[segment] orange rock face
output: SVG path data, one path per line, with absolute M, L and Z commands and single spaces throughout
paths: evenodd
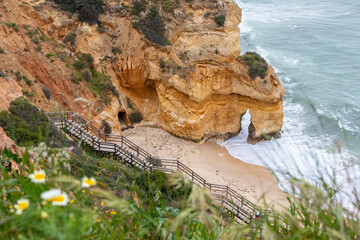
M 0 154 L 5 147 L 14 153 L 19 153 L 21 155 L 23 151 L 22 150 L 21 148 L 17 147 L 13 140 L 8 137 L 3 129 L 3 128 L 0 127 Z
M 196 141 L 200 141 L 212 138 L 223 139 L 237 134 L 241 129 L 241 118 L 248 109 L 252 117 L 248 141 L 254 143 L 275 135 L 281 130 L 283 118 L 282 99 L 284 95 L 284 89 L 270 65 L 264 80 L 259 77 L 253 80 L 247 75 L 248 67 L 237 58 L 240 54 L 240 32 L 241 10 L 233 1 L 221 0 L 215 2 L 195 0 L 190 3 L 181 0 L 179 7 L 175 9 L 173 14 L 162 12 L 163 18 L 172 20 L 166 22 L 166 35 L 171 45 L 159 46 L 147 40 L 140 30 L 134 29 L 131 15 L 126 9 L 131 7 L 132 1 L 121 1 L 128 8 L 120 8 L 116 0 L 107 0 L 107 10 L 99 19 L 106 30 L 99 32 L 96 25 L 91 26 L 77 21 L 75 16 L 68 16 L 48 3 L 40 3 L 43 9 L 36 11 L 30 6 L 17 1 L 8 1 L 4 3 L 13 14 L 4 13 L 9 22 L 16 22 L 20 28 L 20 33 L 5 26 L 0 26 L 0 43 L 3 43 L 5 54 L 0 54 L 0 69 L 19 71 L 30 78 L 37 78 L 39 83 L 28 87 L 22 79 L 18 84 L 25 90 L 31 89 L 36 95 L 30 100 L 47 111 L 62 110 L 69 110 L 77 112 L 100 125 L 102 120 L 108 121 L 115 132 L 119 132 L 121 128 L 118 117 L 123 113 L 127 121 L 132 108 L 138 108 L 144 116 L 143 124 L 159 126 L 177 136 Z M 109 75 L 120 93 L 118 98 L 112 96 L 112 104 L 104 105 L 83 84 L 77 85 L 70 81 L 71 73 L 64 63 L 56 59 L 51 64 L 45 53 L 54 51 L 54 44 L 58 44 L 70 33 L 77 34 L 73 44 L 61 44 L 62 51 L 67 51 L 70 56 L 79 51 L 91 54 L 94 58 L 96 67 Z M 33 50 L 36 46 L 21 25 L 30 23 L 32 28 L 40 29 L 51 41 L 41 43 L 42 49 L 40 53 Z M 52 96 L 50 100 L 45 99 L 40 86 L 45 85 L 51 90 Z M 213 18 L 220 14 L 226 16 L 224 26 L 218 26 Z M 113 48 L 121 50 L 114 54 Z M 25 47 L 30 51 L 24 52 Z

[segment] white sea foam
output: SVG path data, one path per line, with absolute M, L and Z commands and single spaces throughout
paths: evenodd
M 235 0 L 243 10 L 242 24 L 240 23 L 242 51 L 256 51 L 275 68 L 276 73 L 286 89 L 286 95 L 284 99 L 284 118 L 283 133 L 280 139 L 252 145 L 246 144 L 247 128 L 250 122 L 250 116 L 246 115 L 242 123 L 244 128 L 239 135 L 222 143 L 232 155 L 246 162 L 269 167 L 279 174 L 280 186 L 284 189 L 288 188 L 287 178 L 284 172 L 289 172 L 297 176 L 301 176 L 310 181 L 316 181 L 319 176 L 335 169 L 335 175 L 341 185 L 342 196 L 348 204 L 351 200 L 353 184 L 346 181 L 349 174 L 360 189 L 359 179 L 360 171 L 359 164 L 360 148 L 356 145 L 360 138 L 360 81 L 358 73 L 360 63 L 356 58 L 360 53 L 360 48 L 355 43 L 358 38 L 359 26 L 348 24 L 360 21 L 360 5 L 355 0 L 347 4 L 334 0 L 303 1 L 289 0 L 257 0 L 253 1 Z M 352 147 L 346 147 L 347 141 Z M 315 168 L 321 172 L 314 173 Z M 343 29 L 340 32 L 333 29 Z

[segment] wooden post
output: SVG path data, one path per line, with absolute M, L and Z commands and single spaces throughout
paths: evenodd
M 139 155 L 139 147 L 137 145 L 137 158 Z

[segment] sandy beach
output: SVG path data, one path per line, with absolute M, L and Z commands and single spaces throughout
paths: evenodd
M 124 131 L 123 135 L 140 146 L 154 156 L 164 159 L 177 159 L 199 174 L 208 181 L 212 183 L 227 185 L 231 187 L 239 193 L 253 202 L 259 205 L 263 205 L 263 199 L 265 198 L 267 203 L 273 205 L 278 209 L 282 206 L 287 205 L 286 194 L 279 188 L 277 179 L 271 174 L 269 170 L 263 167 L 246 163 L 231 156 L 225 148 L 214 142 L 207 142 L 200 144 L 180 139 L 159 128 L 145 127 L 136 127 Z

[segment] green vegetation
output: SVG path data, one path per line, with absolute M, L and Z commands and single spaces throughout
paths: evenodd
M 58 53 L 60 59 L 65 62 L 65 65 L 72 70 L 72 75 L 70 79 L 74 83 L 78 84 L 84 80 L 86 81 L 86 85 L 91 92 L 96 96 L 101 98 L 105 104 L 109 104 L 111 100 L 108 94 L 113 94 L 114 96 L 119 97 L 119 93 L 116 88 L 112 83 L 111 78 L 106 73 L 97 71 L 94 67 L 94 61 L 93 57 L 89 54 L 81 53 L 81 52 L 77 54 L 77 60 L 73 57 L 63 55 Z
M 34 97 L 34 93 L 27 90 L 22 89 L 24 90 L 22 90 L 23 95 L 24 95 L 31 98 L 32 97 Z
M 162 9 L 164 12 L 174 14 L 174 10 L 179 7 L 180 7 L 181 2 L 179 1 L 181 0 L 161 0 L 161 3 Z
M 222 15 L 217 15 L 219 16 L 215 16 L 214 19 L 214 20 L 219 27 L 223 26 L 225 22 L 226 18 L 226 16 Z
M 147 4 L 146 0 L 137 0 L 133 1 L 133 3 L 131 7 L 131 14 L 137 16 L 142 12 L 144 12 L 146 9 L 147 8 Z
M 138 123 L 142 121 L 143 120 L 143 116 L 141 112 L 140 111 L 136 109 L 136 110 L 129 115 L 129 119 L 131 122 L 132 123 Z
M 99 15 L 104 12 L 103 8 L 104 4 L 103 0 L 53 0 L 62 10 L 67 11 L 78 14 L 78 20 L 82 22 L 86 22 L 90 24 L 95 24 L 99 22 Z
M 51 93 L 50 89 L 48 87 L 44 86 L 42 86 L 42 90 L 45 96 L 49 101 L 50 99 L 52 94 Z
M 32 37 L 31 41 L 36 44 L 39 44 L 40 42 L 39 38 L 37 37 L 33 38 Z
M 6 77 L 7 76 L 6 73 L 1 70 L 0 71 L 0 77 Z
M 0 54 L 4 54 L 5 52 L 2 47 L 1 49 L 0 47 Z
M 338 193 L 340 187 L 334 177 L 330 183 L 324 182 L 324 177 L 331 177 L 330 173 L 320 177 L 317 187 L 305 181 L 292 178 L 293 194 L 298 193 L 288 197 L 289 206 L 281 212 L 271 211 L 247 224 L 236 224 L 221 206 L 217 206 L 209 192 L 183 178 L 180 173 L 169 175 L 156 171 L 150 173 L 126 166 L 118 161 L 99 157 L 78 148 L 49 148 L 44 143 L 19 156 L 6 149 L 0 149 L 0 220 L 0 239 L 58 239 L 62 240 L 83 239 L 223 239 L 231 240 L 244 239 L 262 239 L 266 240 L 281 239 L 301 240 L 310 239 L 332 240 L 345 239 L 359 239 L 360 221 L 358 213 L 360 209 L 359 201 L 353 203 L 354 211 L 348 211 L 341 204 Z M 32 132 L 28 128 L 48 121 L 43 114 L 23 99 L 19 99 L 11 103 L 10 114 L 5 111 L 0 112 L 0 124 L 4 114 L 8 114 L 18 122 L 29 125 L 21 131 Z M 45 197 L 42 192 L 59 189 L 55 196 Z M 37 138 L 29 138 L 30 145 L 36 145 Z M 160 162 L 155 159 L 149 159 L 154 165 L 161 166 Z M 359 199 L 358 193 L 354 191 L 355 198 Z M 5 117 L 8 123 L 10 117 Z M 41 168 L 45 172 L 38 172 Z
M 21 73 L 17 71 L 16 73 L 15 71 L 16 80 L 19 81 L 23 78 L 22 77 Z
M 21 31 L 20 30 L 17 24 L 15 23 L 5 23 L 5 24 L 8 28 L 12 28 L 17 32 Z
M 42 49 L 41 46 L 38 46 L 33 49 L 37 52 L 41 52 Z
M 255 52 L 247 52 L 238 59 L 242 61 L 249 67 L 248 73 L 251 78 L 253 80 L 258 76 L 262 78 L 264 78 L 266 75 L 266 71 L 267 73 L 268 66 L 266 62 L 260 55 Z
M 120 48 L 118 47 L 112 47 L 112 53 L 115 55 L 123 53 L 122 52 Z
M 71 33 L 67 35 L 63 40 L 64 43 L 70 43 L 71 46 L 74 46 L 76 42 L 76 39 L 77 35 L 75 33 Z
M 30 86 L 32 85 L 32 81 L 25 76 L 23 76 L 23 80 L 24 79 L 26 84 Z
M 102 121 L 102 128 L 104 129 L 104 133 L 107 134 L 111 134 L 112 131 L 111 127 L 107 121 L 103 120 Z
M 27 101 L 26 99 L 20 98 L 13 101 L 10 105 L 9 112 L 4 110 L 0 112 L 0 125 L 4 130 L 8 136 L 14 140 L 18 145 L 23 146 L 29 146 L 36 145 L 43 141 L 47 142 L 50 146 L 61 146 L 64 142 L 60 140 L 62 140 L 61 135 L 54 125 L 50 122 L 45 114 Z
M 129 97 L 126 97 L 127 107 L 132 110 L 135 110 L 135 107 L 134 107 L 132 102 L 131 101 Z
M 145 37 L 150 41 L 154 43 L 159 45 L 164 46 L 169 44 L 169 40 L 164 36 L 165 32 L 165 26 L 158 9 L 156 6 L 152 6 L 149 10 L 149 11 L 145 17 L 145 18 L 138 21 L 134 24 L 135 27 L 141 30 Z
M 56 56 L 56 54 L 51 52 L 47 54 L 46 53 L 46 57 L 50 58 Z

